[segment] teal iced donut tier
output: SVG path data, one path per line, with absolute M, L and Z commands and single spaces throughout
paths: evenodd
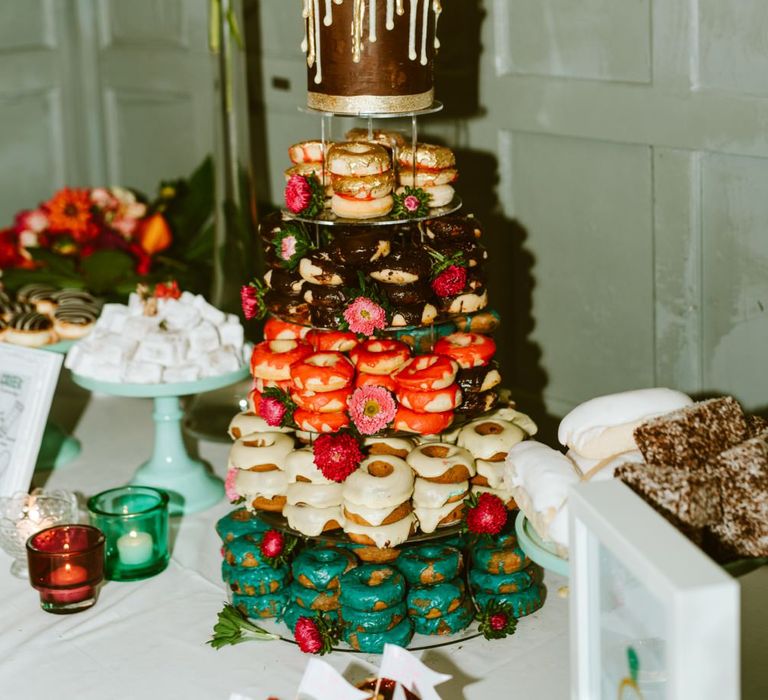
M 227 543 L 223 547 L 223 552 L 225 561 L 232 566 L 244 568 L 251 568 L 269 565 L 260 550 L 261 538 L 248 536 L 239 538 Z
M 291 601 L 296 603 L 300 607 L 307 609 L 324 611 L 337 610 L 339 606 L 339 593 L 338 589 L 332 589 L 321 591 L 304 587 L 295 580 L 290 587 L 290 595 Z
M 476 593 L 485 593 L 494 595 L 520 592 L 535 584 L 541 583 L 543 579 L 543 570 L 535 564 L 531 565 L 517 572 L 509 574 L 492 574 L 474 568 L 469 571 L 469 583 L 472 591 Z
M 406 603 L 400 602 L 389 608 L 373 612 L 364 612 L 347 607 L 340 608 L 339 615 L 343 625 L 351 632 L 361 632 L 368 633 L 385 632 L 391 629 L 401 622 L 407 616 Z
M 258 535 L 268 530 L 270 528 L 260 519 L 243 507 L 232 511 L 217 521 L 215 528 L 218 535 L 225 544 L 243 536 L 256 534 Z
M 438 618 L 448 614 L 459 608 L 465 599 L 466 591 L 464 582 L 460 577 L 451 581 L 430 585 L 420 585 L 411 587 L 408 592 L 407 597 L 408 614 L 414 617 Z
M 471 623 L 474 618 L 474 608 L 470 599 L 466 599 L 458 608 L 451 612 L 436 618 L 413 617 L 409 618 L 413 621 L 415 631 L 420 634 L 427 635 L 451 635 L 459 632 L 467 627 Z
M 495 595 L 484 593 L 476 593 L 475 600 L 480 609 L 485 608 L 491 601 L 495 601 L 511 605 L 513 613 L 516 617 L 521 617 L 532 613 L 541 608 L 544 602 L 546 589 L 540 585 L 533 585 L 528 588 L 517 593 L 511 593 Z
M 356 559 L 351 552 L 330 547 L 325 548 L 306 548 L 296 557 L 292 565 L 293 578 L 304 587 L 319 590 L 336 589 L 339 585 L 339 579 L 342 574 L 356 566 Z
M 504 545 L 493 544 L 477 545 L 471 550 L 472 568 L 492 574 L 511 574 L 519 571 L 528 566 L 531 562 L 519 546 L 513 535 L 504 540 Z
M 388 565 L 366 564 L 352 569 L 343 575 L 340 580 L 341 588 L 340 601 L 343 606 L 364 612 L 373 612 L 392 607 L 396 603 L 402 601 L 405 595 L 405 582 L 401 573 Z
M 454 579 L 462 571 L 463 557 L 459 549 L 441 544 L 428 544 L 404 549 L 396 561 L 396 565 L 408 582 L 413 585 L 424 584 L 433 584 Z
M 288 602 L 288 596 L 286 592 L 279 592 L 256 596 L 233 595 L 232 604 L 245 616 L 251 618 L 269 618 L 278 617 Z
M 290 572 L 287 566 L 283 566 L 274 568 L 268 565 L 248 568 L 232 567 L 225 560 L 222 564 L 222 578 L 235 594 L 246 596 L 257 596 L 275 592 L 284 587 L 290 577 Z
M 381 653 L 386 643 L 406 648 L 413 635 L 413 625 L 410 618 L 406 617 L 389 631 L 367 633 L 348 630 L 343 631 L 343 638 L 350 646 L 359 651 L 371 653 Z
M 300 617 L 307 617 L 313 619 L 317 619 L 322 612 L 303 608 L 294 602 L 289 602 L 282 614 L 281 619 L 293 634 L 296 623 Z M 328 611 L 323 613 L 327 620 L 334 622 L 338 621 L 338 613 L 335 611 Z

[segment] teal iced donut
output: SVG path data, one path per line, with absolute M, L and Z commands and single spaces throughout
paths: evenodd
M 283 611 L 281 619 L 293 633 L 297 620 L 301 617 L 306 617 L 314 619 L 320 615 L 320 611 L 305 609 L 293 602 L 289 602 Z M 328 611 L 323 613 L 327 619 L 333 622 L 338 621 L 338 613 L 335 611 Z
M 476 569 L 471 569 L 469 573 L 469 581 L 471 590 L 476 593 L 501 594 L 521 592 L 534 584 L 542 583 L 543 573 L 541 568 L 534 564 L 512 574 L 492 574 Z
M 509 537 L 504 540 L 504 545 L 490 544 L 478 545 L 471 551 L 472 567 L 491 574 L 511 574 L 519 571 L 528 566 L 531 562 L 520 547 L 516 543 L 516 539 Z
M 288 594 L 284 591 L 257 596 L 245 596 L 236 594 L 232 596 L 232 604 L 245 616 L 251 618 L 267 618 L 278 617 L 288 602 Z
M 462 534 L 457 534 L 450 537 L 443 539 L 439 541 L 441 545 L 453 547 L 462 550 L 466 547 L 468 543 L 466 535 Z
M 401 622 L 406 616 L 407 611 L 405 602 L 400 602 L 389 608 L 372 612 L 365 612 L 346 607 L 339 608 L 339 616 L 343 625 L 351 631 L 368 633 L 385 632 L 391 629 Z
M 388 631 L 367 633 L 354 631 L 348 629 L 343 632 L 344 639 L 350 646 L 359 651 L 373 653 L 382 653 L 384 645 L 388 643 L 406 648 L 413 635 L 413 625 L 410 619 L 406 617 L 394 627 Z
M 414 617 L 437 618 L 448 614 L 459 608 L 465 598 L 465 583 L 460 577 L 449 581 L 428 586 L 424 585 L 413 586 L 409 589 L 407 597 L 408 614 Z
M 410 618 L 414 624 L 414 628 L 417 633 L 425 635 L 450 635 L 459 632 L 467 627 L 471 623 L 474 618 L 474 608 L 470 599 L 466 599 L 456 610 L 436 618 L 414 617 Z
M 314 589 L 306 588 L 295 581 L 290 585 L 290 595 L 291 601 L 306 609 L 325 611 L 337 610 L 339 606 L 339 589 L 332 589 L 321 591 Z
M 519 592 L 494 595 L 486 593 L 479 593 L 475 594 L 475 600 L 479 608 L 483 609 L 493 600 L 503 603 L 507 603 L 511 605 L 515 617 L 521 617 L 532 613 L 542 607 L 545 597 L 545 588 L 540 585 L 536 584 Z
M 321 590 L 333 589 L 338 588 L 340 576 L 356 565 L 356 559 L 352 553 L 344 550 L 330 547 L 326 548 L 307 548 L 298 555 L 292 565 L 293 578 L 306 588 Z
M 247 535 L 259 534 L 266 531 L 270 528 L 256 515 L 244 508 L 240 508 L 232 511 L 217 521 L 215 528 L 218 535 L 224 543 L 230 542 L 240 537 Z
M 352 569 L 343 575 L 340 580 L 341 588 L 340 602 L 343 606 L 364 612 L 372 612 L 389 608 L 404 599 L 405 593 L 405 582 L 400 572 L 388 565 L 366 564 Z
M 288 566 L 274 567 L 268 565 L 246 568 L 232 567 L 223 561 L 222 568 L 223 578 L 233 592 L 239 595 L 250 596 L 257 596 L 275 592 L 283 588 L 287 582 L 290 574 Z
M 423 584 L 430 585 L 454 579 L 462 571 L 463 557 L 461 551 L 454 547 L 437 543 L 413 547 L 402 550 L 396 565 L 410 585 Z
M 223 545 L 223 552 L 225 561 L 232 566 L 246 568 L 251 568 L 269 565 L 260 551 L 261 539 L 259 536 L 252 539 L 250 537 L 241 537 Z
M 415 354 L 423 354 L 431 352 L 436 341 L 440 338 L 449 335 L 457 330 L 456 325 L 451 321 L 430 326 L 414 327 L 399 331 L 394 334 L 394 338 L 411 346 Z

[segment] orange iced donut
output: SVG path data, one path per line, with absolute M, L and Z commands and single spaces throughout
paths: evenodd
M 432 391 L 422 391 L 403 389 L 396 390 L 396 396 L 399 402 L 405 407 L 419 413 L 440 413 L 453 410 L 461 404 L 462 398 L 461 390 L 457 384 L 453 384 L 448 387 Z
M 396 385 L 393 379 L 388 375 L 380 375 L 370 374 L 362 372 L 358 372 L 355 378 L 355 387 L 370 386 L 381 386 L 391 391 L 395 391 Z
M 251 372 L 254 377 L 267 380 L 280 381 L 291 379 L 290 369 L 291 365 L 301 360 L 312 353 L 312 349 L 309 344 L 299 340 L 266 340 L 254 346 L 251 358 Z
M 297 340 L 305 338 L 310 330 L 309 326 L 303 326 L 281 320 L 277 318 L 271 317 L 264 324 L 263 334 L 265 340 Z
M 347 401 L 352 393 L 352 387 L 346 387 L 337 391 L 324 392 L 300 391 L 295 390 L 291 392 L 291 397 L 298 406 L 306 411 L 321 413 L 327 413 L 343 411 L 347 410 Z
M 394 429 L 402 431 L 415 433 L 423 435 L 430 435 L 442 433 L 450 426 L 454 416 L 453 411 L 449 411 L 438 413 L 419 413 L 402 406 L 398 407 L 393 424 Z
M 492 338 L 482 334 L 467 332 L 455 332 L 438 340 L 433 349 L 434 353 L 447 356 L 455 360 L 461 369 L 467 369 L 487 365 L 496 351 L 496 345 Z
M 358 342 L 357 336 L 353 333 L 349 332 L 339 331 L 314 330 L 307 339 L 312 343 L 316 351 L 327 351 L 348 352 L 357 346 Z
M 457 363 L 445 355 L 425 354 L 414 357 L 394 373 L 393 377 L 399 388 L 420 391 L 433 391 L 448 387 L 454 382 L 458 369 Z
M 290 367 L 290 377 L 295 387 L 304 392 L 326 392 L 337 391 L 350 385 L 354 376 L 354 367 L 348 358 L 340 352 L 327 351 L 311 353 Z
M 370 339 L 365 341 L 350 352 L 350 356 L 360 373 L 379 375 L 389 375 L 394 371 L 403 366 L 410 356 L 410 347 L 403 342 L 391 339 Z
M 312 412 L 299 408 L 294 411 L 294 421 L 300 430 L 308 432 L 331 433 L 335 432 L 349 425 L 349 418 L 346 412 L 322 413 Z

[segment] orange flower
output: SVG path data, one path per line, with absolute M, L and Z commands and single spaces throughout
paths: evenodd
M 56 233 L 70 233 L 75 240 L 80 243 L 91 239 L 98 235 L 98 228 L 93 220 L 91 209 L 92 204 L 88 189 L 63 188 L 56 193 L 53 198 L 44 205 L 49 221 L 49 230 Z
M 164 250 L 170 246 L 172 242 L 172 234 L 169 226 L 165 218 L 160 214 L 155 214 L 141 221 L 137 238 L 142 249 L 149 255 L 153 255 Z

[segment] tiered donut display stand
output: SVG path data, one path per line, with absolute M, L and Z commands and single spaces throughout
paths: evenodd
M 419 141 L 418 118 L 442 109 L 432 96 L 432 71 L 440 2 L 411 2 L 409 14 L 401 2 L 332 2 L 320 17 L 316 3 L 304 3 L 310 112 L 319 113 L 320 137 L 290 147 L 284 210 L 263 219 L 260 230 L 267 272 L 242 290 L 246 316 L 265 315 L 264 340 L 253 348 L 250 410 L 233 417 L 227 491 L 231 501 L 245 505 L 222 519 L 216 527 L 224 543 L 223 577 L 240 612 L 252 618 L 278 618 L 273 630 L 292 641 L 300 618 L 329 620 L 342 626 L 339 649 L 378 652 L 386 641 L 415 649 L 455 642 L 481 633 L 491 610 L 501 611 L 495 636 L 502 636 L 511 620 L 539 609 L 544 597 L 541 572 L 518 547 L 512 524 L 513 501 L 500 482 L 507 449 L 537 430 L 528 417 L 500 398 L 501 374 L 493 359 L 499 316 L 487 307 L 481 224 L 472 216 L 459 216 L 461 201 L 451 185 L 458 178 L 454 155 L 448 148 Z M 357 117 L 363 125 L 334 140 L 339 117 Z M 384 128 L 395 117 L 410 121 L 408 135 Z

